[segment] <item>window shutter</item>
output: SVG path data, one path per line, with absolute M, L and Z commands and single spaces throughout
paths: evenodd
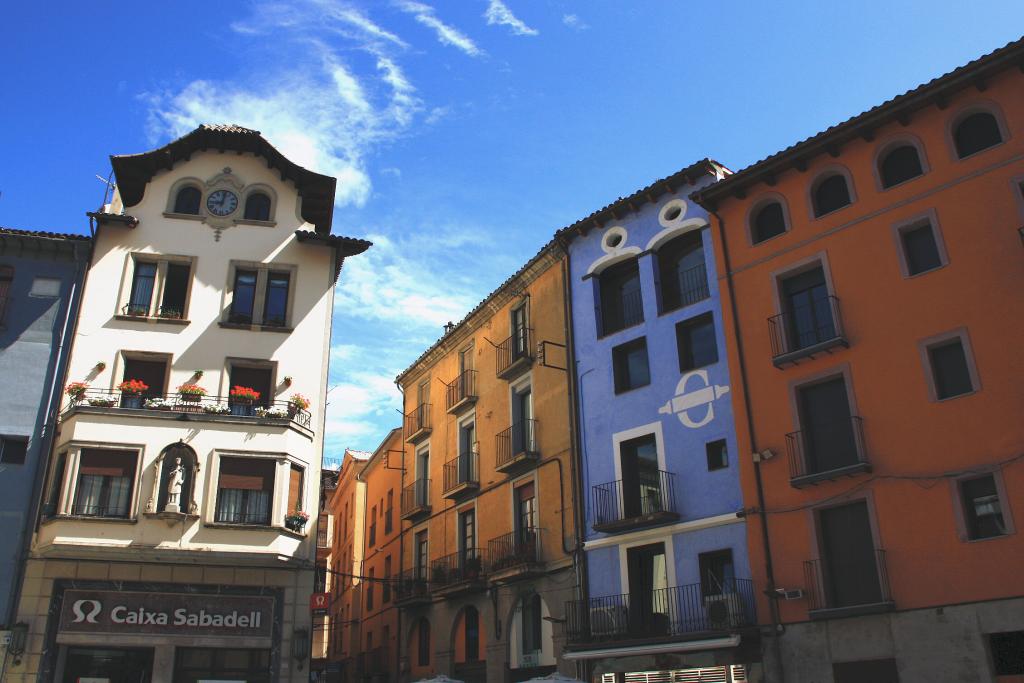
M 82 449 L 79 470 L 79 475 L 86 475 L 116 477 L 133 477 L 136 454 L 122 452 L 93 449 Z
M 239 489 L 273 491 L 276 461 L 267 459 L 220 458 L 220 468 L 219 489 Z
M 290 471 L 287 512 L 290 512 L 301 508 L 301 499 L 303 472 L 302 469 L 292 465 Z

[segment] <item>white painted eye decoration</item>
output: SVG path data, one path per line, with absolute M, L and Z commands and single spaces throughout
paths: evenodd
M 607 230 L 602 239 L 601 244 L 603 251 L 610 254 L 619 250 L 624 246 L 628 236 L 626 229 L 621 226 L 615 226 Z
M 683 221 L 686 214 L 687 206 L 687 202 L 682 199 L 674 199 L 669 201 L 661 208 L 658 219 L 661 226 L 667 228 L 678 227 Z

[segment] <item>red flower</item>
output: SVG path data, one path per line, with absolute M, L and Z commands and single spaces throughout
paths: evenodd
M 140 394 L 148 390 L 149 386 L 142 381 L 137 379 L 131 379 L 121 382 L 116 388 L 123 393 L 130 394 Z
M 260 398 L 260 393 L 250 387 L 234 386 L 230 392 L 230 397 L 237 399 L 245 399 L 255 401 Z

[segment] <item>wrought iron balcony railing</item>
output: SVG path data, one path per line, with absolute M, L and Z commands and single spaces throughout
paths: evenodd
M 601 313 L 601 335 L 605 336 L 638 324 L 644 321 L 642 294 L 640 290 L 623 293 L 613 301 L 607 302 L 602 302 Z
M 478 449 L 474 443 L 473 450 L 463 453 L 443 465 L 443 492 L 445 496 L 477 489 L 479 485 L 479 460 Z
M 406 442 L 414 441 L 430 433 L 431 429 L 431 404 L 427 403 L 421 403 L 412 411 L 404 415 L 404 431 Z
M 451 383 L 446 385 L 446 411 L 453 412 L 477 399 L 477 372 L 474 370 L 465 370 L 454 379 Z
M 594 519 L 593 528 L 599 531 L 611 531 L 658 523 L 678 518 L 674 492 L 674 474 L 669 471 L 636 472 L 633 480 L 619 480 L 592 486 L 592 498 Z
M 430 495 L 431 480 L 428 478 L 422 478 L 416 480 L 411 484 L 403 488 L 401 499 L 401 513 L 403 517 L 411 517 L 423 513 L 429 513 L 431 508 Z
M 663 637 L 670 638 L 700 637 L 704 634 L 733 631 L 744 627 L 756 625 L 755 600 L 752 580 L 729 578 L 716 594 L 706 594 L 699 583 L 635 593 L 592 598 L 588 600 L 568 602 L 566 608 L 566 625 L 568 642 L 579 644 L 606 641 L 628 641 Z
M 815 300 L 808 304 L 795 307 L 768 319 L 773 364 L 779 366 L 840 346 L 849 347 L 844 330 L 838 297 L 828 296 Z
M 533 329 L 526 327 L 520 327 L 514 331 L 512 335 L 497 345 L 496 350 L 496 374 L 499 378 L 508 379 L 515 375 L 519 370 L 524 369 L 530 365 L 533 359 L 531 346 L 533 333 Z
M 524 565 L 535 564 L 539 562 L 541 529 L 531 527 L 508 533 L 488 541 L 487 554 L 489 569 L 492 573 Z
M 537 439 L 538 420 L 533 419 L 521 421 L 504 430 L 496 435 L 496 449 L 495 466 L 498 471 L 504 471 L 515 464 L 524 460 L 536 460 L 540 454 Z
M 804 577 L 809 606 L 813 619 L 815 611 L 849 609 L 855 612 L 858 608 L 867 611 L 878 611 L 891 608 L 892 602 L 886 563 L 886 552 L 882 549 L 875 549 L 856 566 L 845 563 L 840 567 L 833 567 L 821 559 L 804 561 Z
M 199 396 L 173 393 L 169 394 L 157 393 L 131 394 L 114 390 L 88 389 L 78 397 L 69 397 L 63 409 L 63 415 L 80 408 L 99 409 L 119 409 L 126 408 L 144 414 L 153 411 L 186 414 L 192 419 L 199 419 L 203 416 L 227 416 L 249 418 L 256 420 L 277 420 L 295 423 L 306 428 L 311 428 L 311 413 L 287 401 L 254 401 L 242 400 L 228 396 L 207 395 Z
M 488 571 L 483 552 L 478 548 L 467 548 L 467 549 L 436 559 L 431 564 L 431 575 L 430 580 L 433 588 L 444 588 L 468 582 L 472 583 L 483 579 Z
M 850 416 L 836 421 L 826 429 L 809 429 L 787 433 L 786 442 L 790 469 L 791 485 L 798 488 L 819 481 L 871 470 L 864 446 L 863 421 L 859 416 Z
M 675 274 L 673 273 L 668 274 L 669 281 L 662 280 L 662 310 L 667 312 L 681 307 L 690 305 L 709 298 L 710 294 L 707 277 L 706 265 L 702 263 Z

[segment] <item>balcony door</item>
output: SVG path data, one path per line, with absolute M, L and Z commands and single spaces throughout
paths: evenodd
M 836 337 L 836 331 L 829 300 L 829 296 L 823 268 L 819 266 L 813 269 L 785 279 L 782 283 L 785 312 L 787 318 L 788 350 L 793 352 Z
M 458 483 L 464 483 L 476 480 L 474 469 L 474 461 L 473 454 L 476 442 L 475 421 L 470 421 L 461 425 L 459 429 Z
M 415 497 L 414 506 L 420 506 L 426 505 L 428 500 L 430 455 L 429 449 L 425 449 L 416 453 L 416 476 L 414 494 Z
M 883 602 L 877 562 L 877 555 L 866 502 L 860 501 L 855 503 L 824 509 L 818 512 L 823 577 L 827 607 L 834 608 Z
M 523 453 L 533 452 L 535 449 L 533 445 L 533 413 L 532 392 L 531 387 L 527 386 L 513 391 L 512 400 L 512 417 L 513 421 L 512 438 L 512 454 L 517 455 Z
M 521 305 L 511 311 L 511 333 L 512 331 L 511 362 L 524 357 L 528 354 L 527 310 L 526 305 Z
M 663 510 L 659 480 L 659 467 L 655 435 L 651 434 L 621 443 L 620 450 L 623 516 L 627 519 L 657 512 Z
M 826 472 L 857 463 L 859 458 L 844 376 L 839 376 L 826 381 L 799 388 L 798 393 L 804 463 L 808 473 Z
M 415 578 L 424 582 L 427 577 L 427 568 L 429 559 L 428 550 L 428 536 L 426 530 L 415 533 L 415 551 L 414 564 Z
M 657 543 L 627 549 L 628 586 L 629 596 L 628 601 L 629 629 L 630 633 L 656 635 L 669 633 L 667 564 L 664 543 Z
M 535 487 L 533 481 L 520 486 L 515 489 L 515 519 L 516 555 L 526 555 L 532 558 L 535 551 L 536 517 L 536 506 Z
M 467 568 L 467 561 L 476 557 L 476 537 L 475 510 L 471 508 L 463 512 L 459 513 L 458 519 L 459 539 L 459 568 L 465 571 Z

